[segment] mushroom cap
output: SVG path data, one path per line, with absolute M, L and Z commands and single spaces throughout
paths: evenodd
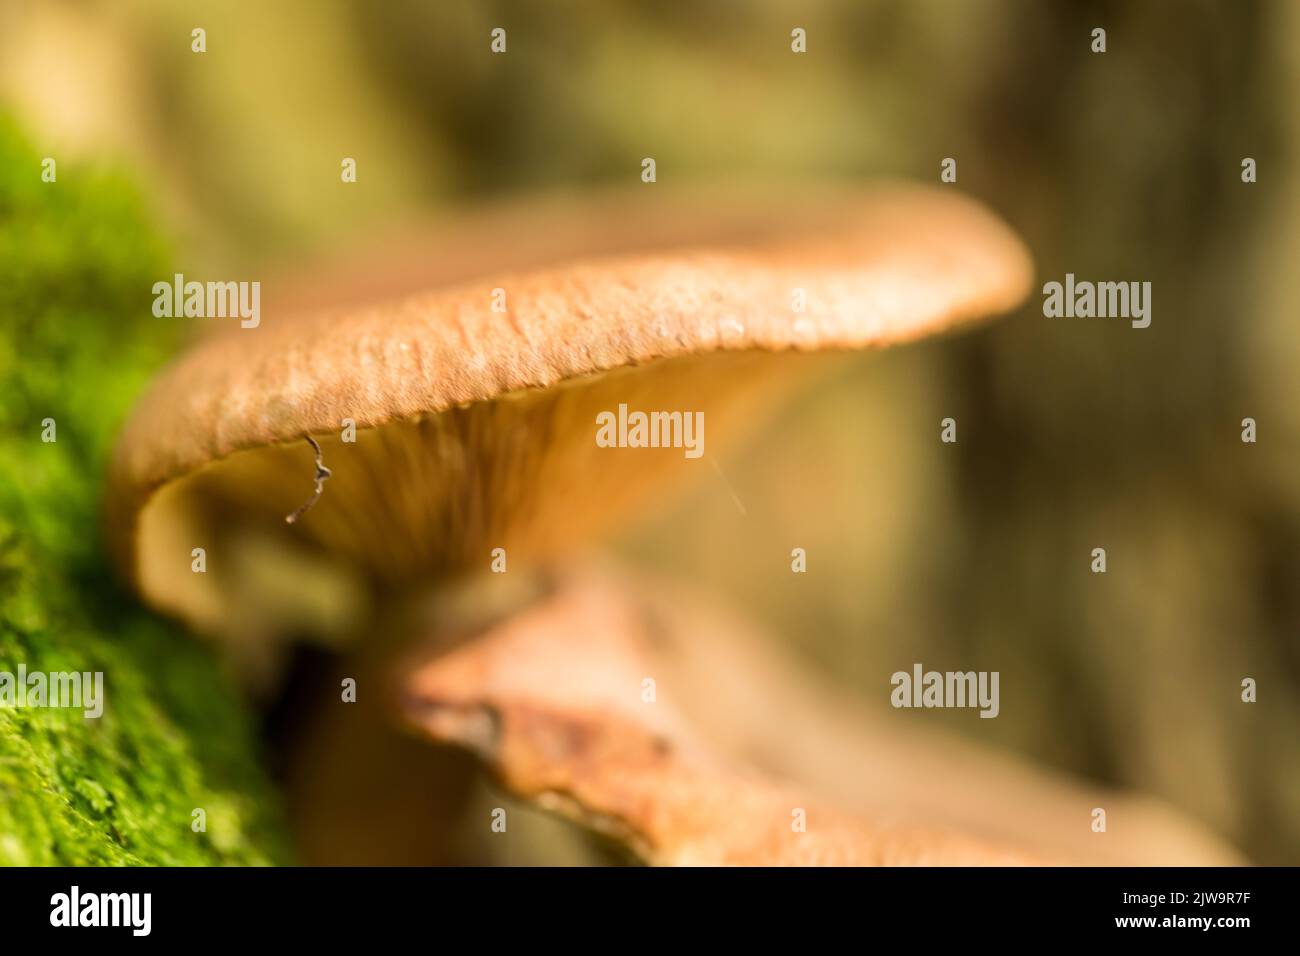
M 510 617 L 483 616 L 481 599 L 440 603 L 423 623 L 432 640 L 412 646 L 384 677 L 370 678 L 418 735 L 473 752 L 507 792 L 608 834 L 652 864 L 1014 864 L 1220 866 L 1247 862 L 1204 825 L 1152 796 L 1118 790 L 1030 763 L 1013 753 L 903 718 L 800 660 L 795 650 L 735 608 L 718 606 L 691 584 L 660 580 L 601 559 L 593 563 L 574 562 L 550 576 L 546 590 Z M 1125 823 L 1100 841 L 1085 823 L 1097 805 Z M 348 716 L 324 735 L 333 747 L 319 762 L 336 761 Z M 791 810 L 805 809 L 807 832 L 792 832 Z
M 1025 249 L 1008 228 L 980 205 L 947 189 L 900 186 L 791 192 L 744 201 L 722 195 L 676 199 L 655 185 L 634 199 L 601 198 L 570 213 L 522 213 L 515 222 L 495 210 L 488 235 L 502 236 L 502 252 L 449 256 L 463 261 L 435 271 L 440 287 L 368 306 L 263 315 L 257 329 L 230 328 L 206 336 L 159 376 L 124 428 L 109 475 L 108 532 L 121 566 L 149 601 L 204 626 L 222 618 L 237 588 L 230 560 L 215 561 L 211 547 L 259 570 L 288 553 L 324 568 L 341 563 L 384 581 L 424 579 L 486 561 L 492 547 L 506 547 L 512 558 L 546 556 L 592 539 L 698 462 L 685 459 L 681 449 L 598 449 L 594 415 L 601 410 L 704 411 L 709 455 L 717 437 L 750 423 L 803 365 L 789 355 L 877 347 L 903 342 L 1010 309 L 1027 295 L 1033 270 Z M 316 507 L 291 527 L 282 518 L 311 493 L 311 435 L 319 441 L 333 476 Z M 221 573 L 190 574 L 193 547 L 207 547 Z M 506 312 L 492 311 L 494 289 L 504 290 Z M 358 430 L 355 444 L 340 441 L 349 420 Z M 795 308 L 796 289 L 807 298 L 802 312 Z M 550 245 L 562 262 L 546 265 Z M 643 234 L 647 251 L 632 251 Z
M 657 608 L 638 578 L 584 569 L 560 575 L 551 594 L 461 645 L 399 669 L 401 713 L 413 730 L 433 741 L 459 746 L 476 754 L 506 791 L 606 835 L 652 865 L 840 866 L 913 865 L 1015 865 L 1056 862 L 1050 857 L 1007 841 L 990 840 L 932 821 L 900 819 L 898 807 L 871 815 L 844 812 L 802 782 L 775 777 L 751 762 L 765 748 L 754 745 L 747 754 L 720 748 L 688 710 L 684 683 L 675 679 L 671 660 L 703 630 L 734 645 L 735 636 L 717 616 L 692 607 L 685 630 L 661 615 L 680 607 Z M 784 710 L 745 709 L 746 719 L 759 722 L 789 720 Z M 792 813 L 805 815 L 807 828 L 792 827 Z M 804 749 L 818 750 L 821 737 L 803 740 Z M 652 707 L 644 696 L 648 683 L 656 686 Z

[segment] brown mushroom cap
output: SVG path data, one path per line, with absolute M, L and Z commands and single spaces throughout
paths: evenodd
M 697 201 L 673 222 L 665 222 L 663 193 L 612 207 L 609 238 L 530 217 L 516 231 L 497 213 L 495 230 L 509 240 L 499 268 L 526 261 L 530 269 L 484 276 L 375 306 L 294 315 L 265 314 L 258 329 L 233 328 L 207 337 L 161 374 L 124 429 L 110 475 L 108 526 L 120 562 L 148 600 L 206 626 L 221 620 L 239 586 L 233 564 L 262 568 L 256 555 L 291 555 L 321 569 L 341 563 L 385 581 L 421 580 L 487 561 L 491 548 L 506 547 L 512 560 L 547 555 L 589 540 L 686 469 L 703 467 L 676 449 L 602 449 L 595 444 L 595 413 L 626 403 L 634 410 L 705 411 L 706 452 L 764 399 L 771 401 L 795 367 L 788 354 L 857 349 L 904 342 L 1012 308 L 1026 296 L 1032 275 L 1029 257 L 1009 229 L 976 203 L 947 190 L 893 187 L 766 198 L 760 206 Z M 312 454 L 306 435 L 318 438 L 333 476 L 316 507 L 294 526 L 282 521 L 311 492 Z M 208 547 L 209 574 L 190 574 L 190 548 Z M 566 264 L 540 267 L 551 231 Z M 650 253 L 627 252 L 643 221 Z M 356 423 L 357 443 L 345 445 L 338 435 L 348 419 Z M 508 312 L 491 311 L 494 288 L 504 289 Z M 791 308 L 795 288 L 806 291 L 806 311 Z M 480 276 L 481 255 L 461 271 Z
M 681 699 L 686 689 L 666 660 L 675 654 L 663 644 L 695 643 L 703 623 L 711 639 L 719 631 L 717 617 L 690 612 L 691 627 L 675 633 L 649 605 L 637 578 L 584 571 L 564 575 L 545 598 L 455 649 L 401 670 L 406 676 L 397 698 L 412 729 L 432 740 L 457 745 L 477 754 L 506 791 L 605 834 L 653 865 L 1012 865 L 1055 862 L 1036 849 L 976 837 L 947 826 L 899 819 L 898 808 L 870 816 L 850 814 L 825 803 L 803 783 L 772 777 L 739 755 L 722 750 L 697 725 Z M 786 714 L 749 711 L 750 720 L 784 722 Z M 792 814 L 805 816 L 806 827 L 792 826 Z M 654 698 L 644 697 L 649 682 L 657 684 Z
M 445 604 L 429 623 L 439 639 L 413 648 L 387 676 L 382 698 L 395 704 L 417 735 L 474 752 L 506 791 L 609 835 L 651 863 L 892 864 L 1242 865 L 1244 858 L 1205 827 L 1157 798 L 1118 790 L 1025 762 L 1013 753 L 897 717 L 801 661 L 793 648 L 731 608 L 718 607 L 690 585 L 666 582 L 603 561 L 567 565 L 523 611 L 476 627 L 471 616 Z M 1098 805 L 1123 823 L 1100 841 L 1087 824 Z M 325 735 L 330 763 L 352 717 L 338 716 Z M 791 810 L 805 809 L 806 832 L 791 830 Z M 447 632 L 459 637 L 448 651 Z

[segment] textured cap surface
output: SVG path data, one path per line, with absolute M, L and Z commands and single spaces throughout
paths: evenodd
M 336 429 L 350 416 L 362 428 L 650 360 L 719 350 L 864 348 L 902 342 L 1011 308 L 1025 296 L 1031 276 L 1029 258 L 1012 232 L 978 205 L 954 194 L 911 187 L 861 195 L 833 209 L 793 207 L 767 221 L 768 233 L 733 247 L 685 247 L 679 251 L 589 260 L 523 274 L 504 275 L 368 308 L 293 318 L 267 316 L 258 329 L 232 331 L 203 342 L 163 374 L 128 425 L 120 451 L 121 480 L 148 487 L 239 449 Z M 508 312 L 492 312 L 491 291 L 505 289 Z M 794 289 L 806 291 L 806 311 L 791 308 Z

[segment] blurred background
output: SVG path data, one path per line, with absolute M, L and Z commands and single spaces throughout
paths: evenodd
M 1002 715 L 991 722 L 944 710 L 896 713 L 1008 748 L 1036 762 L 1161 797 L 1208 823 L 1258 863 L 1300 863 L 1300 269 L 1300 187 L 1294 159 L 1300 133 L 1300 4 L 1249 0 L 1094 2 L 903 0 L 808 1 L 498 0 L 365 3 L 315 0 L 188 5 L 124 0 L 0 0 L 0 107 L 20 123 L 39 154 L 125 167 L 139 180 L 180 271 L 198 276 L 264 274 L 352 249 L 467 203 L 636 182 L 642 156 L 656 157 L 659 181 L 913 179 L 937 184 L 943 158 L 958 159 L 957 189 L 983 199 L 1026 239 L 1041 283 L 1064 276 L 1152 282 L 1153 324 L 1141 332 L 1120 321 L 1044 319 L 1037 291 L 1020 312 L 975 332 L 854 359 L 782 412 L 756 443 L 723 464 L 745 515 L 722 483 L 703 482 L 667 516 L 618 543 L 630 559 L 701 587 L 749 613 L 818 668 L 884 706 L 891 672 L 912 666 L 1001 671 Z M 358 157 L 358 184 L 340 189 L 339 158 Z M 489 31 L 508 29 L 508 55 L 488 55 Z M 809 574 L 789 573 L 790 547 L 808 549 Z M 957 445 L 938 442 L 940 418 L 958 419 Z M 1108 574 L 1090 574 L 1092 548 L 1107 549 Z M 792 28 L 807 29 L 808 54 L 790 53 Z M 1259 704 L 1240 702 L 1242 678 L 1258 681 Z M 190 30 L 206 28 L 208 53 L 190 53 Z M 1242 444 L 1241 419 L 1257 419 L 1259 442 Z M 1242 158 L 1258 161 L 1258 183 L 1242 184 Z M 1106 28 L 1108 52 L 1092 54 L 1090 31 Z

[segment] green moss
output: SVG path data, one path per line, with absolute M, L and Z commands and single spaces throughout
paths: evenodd
M 169 623 L 144 610 L 113 579 L 101 541 L 101 478 L 115 430 L 145 381 L 175 345 L 175 326 L 150 316 L 151 284 L 171 271 L 133 184 L 117 173 L 59 166 L 55 184 L 41 181 L 41 158 L 25 143 L 12 123 L 0 117 L 0 485 L 0 671 L 103 671 L 105 707 L 102 719 L 88 719 L 77 709 L 0 707 L 0 864 L 256 864 L 278 862 L 285 854 L 272 792 L 257 765 L 251 727 L 236 693 L 208 651 Z M 54 418 L 58 441 L 42 442 L 42 420 Z M 206 813 L 206 832 L 193 831 L 194 809 Z

